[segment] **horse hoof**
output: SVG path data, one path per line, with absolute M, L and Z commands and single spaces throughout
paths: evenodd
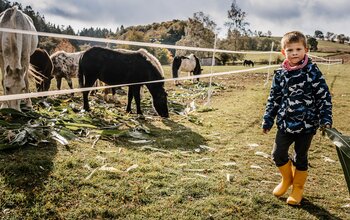
M 137 118 L 140 119 L 144 120 L 145 118 L 145 116 L 141 114 L 138 114 Z

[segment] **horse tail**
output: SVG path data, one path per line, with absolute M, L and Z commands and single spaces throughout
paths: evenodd
M 193 71 L 193 74 L 196 75 L 200 75 L 201 73 L 201 67 L 200 62 L 197 56 L 194 55 L 194 56 L 196 63 L 195 67 Z
M 28 70 L 28 74 L 26 74 L 30 77 L 34 79 L 35 83 L 40 84 L 43 82 L 44 78 L 48 78 L 47 77 L 43 75 L 43 74 L 36 70 L 35 66 L 31 64 L 29 64 Z
M 158 71 L 161 75 L 163 78 L 164 76 L 164 72 L 162 67 L 159 61 L 156 57 L 151 54 L 146 50 L 142 48 L 137 51 L 146 58 Z
M 181 65 L 182 59 L 182 57 L 176 56 L 175 56 L 173 60 L 172 67 L 172 72 L 173 78 L 177 78 L 178 76 L 178 71 Z

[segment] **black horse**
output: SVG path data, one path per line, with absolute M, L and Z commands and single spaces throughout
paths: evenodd
M 246 66 L 250 66 L 254 67 L 254 62 L 250 60 L 244 60 L 243 65 Z
M 157 59 L 152 55 L 143 49 L 136 51 L 118 50 L 114 50 L 98 47 L 92 47 L 86 51 L 79 61 L 79 72 L 78 74 L 80 87 L 91 87 L 97 79 L 109 85 L 115 85 L 144 82 L 164 79 L 162 67 Z M 163 117 L 169 117 L 167 102 L 167 94 L 164 89 L 164 82 L 158 82 L 154 83 L 145 83 L 145 84 L 153 98 L 153 106 L 158 114 Z M 127 112 L 131 112 L 131 104 L 133 97 L 135 99 L 137 110 L 137 114 L 142 114 L 140 103 L 140 89 L 143 84 L 129 85 L 128 96 L 128 102 L 126 110 Z M 89 92 L 83 92 L 84 109 L 88 111 L 89 109 L 88 96 Z

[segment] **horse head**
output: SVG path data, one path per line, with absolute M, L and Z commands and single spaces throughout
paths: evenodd
M 25 68 L 15 68 L 13 69 L 9 67 L 11 66 L 7 66 L 5 70 L 5 73 L 3 79 L 3 83 L 4 93 L 5 95 L 20 94 L 25 93 L 27 92 L 27 88 L 26 75 L 27 74 Z M 15 110 L 20 110 L 20 101 L 22 100 L 10 100 L 12 101 L 8 101 L 4 102 L 3 107 L 7 107 L 17 109 Z
M 164 89 L 163 84 L 164 83 L 153 83 L 151 84 L 147 84 L 147 86 L 151 93 L 153 98 L 153 105 L 155 109 L 159 116 L 166 118 L 170 117 L 169 116 L 168 107 L 167 102 L 168 104 L 167 98 L 167 94 Z

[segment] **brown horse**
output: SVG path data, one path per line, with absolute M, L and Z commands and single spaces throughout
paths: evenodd
M 31 55 L 30 60 L 31 65 L 34 67 L 40 78 L 42 78 L 41 82 L 36 82 L 36 87 L 38 92 L 43 91 L 48 91 L 50 87 L 52 77 L 53 65 L 51 60 L 47 52 L 43 49 L 37 48 L 33 54 Z

